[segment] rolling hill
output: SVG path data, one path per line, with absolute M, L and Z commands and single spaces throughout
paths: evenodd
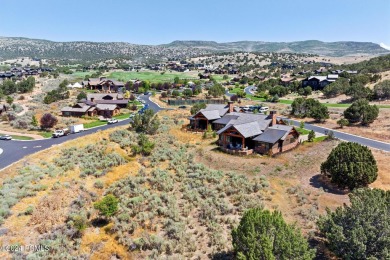
M 313 54 L 332 56 L 361 55 L 378 55 L 390 53 L 389 51 L 374 43 L 366 42 L 352 42 L 348 41 L 340 42 L 323 42 L 314 40 L 294 42 L 278 42 L 244 41 L 223 43 L 219 43 L 212 41 L 175 41 L 169 44 L 155 45 L 140 45 L 123 42 L 89 42 L 85 41 L 65 42 L 56 42 L 47 40 L 33 39 L 17 37 L 0 37 L 0 59 L 10 59 L 20 57 L 29 57 L 59 59 L 94 60 L 120 57 L 135 60 L 143 60 L 180 59 L 190 57 L 219 52 L 285 52 Z

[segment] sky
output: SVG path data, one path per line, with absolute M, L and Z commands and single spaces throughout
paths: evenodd
M 16 1 L 0 0 L 0 36 L 24 37 L 57 41 L 81 41 L 128 42 L 138 44 L 161 44 L 179 40 L 201 40 L 225 42 L 248 40 L 255 41 L 284 42 L 307 40 L 319 40 L 328 42 L 339 41 L 357 41 L 381 43 L 390 47 L 390 0 L 328 0 L 324 1 L 302 0 L 198 0 L 194 1 L 178 0 L 65 0 L 20 0 Z

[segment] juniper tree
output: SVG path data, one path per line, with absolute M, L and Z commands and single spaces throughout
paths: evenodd
M 321 164 L 321 173 L 329 177 L 332 182 L 343 188 L 347 187 L 350 189 L 366 186 L 376 180 L 378 173 L 376 161 L 372 153 L 368 148 L 357 143 L 343 142 L 331 151 L 326 161 Z
M 350 206 L 345 205 L 339 208 L 332 212 L 327 208 L 327 214 L 319 219 L 318 226 L 321 233 L 327 240 L 328 248 L 339 257 L 343 259 L 390 259 L 390 191 L 385 191 L 378 189 L 358 189 L 349 195 L 350 199 Z
M 238 260 L 239 259 L 310 259 L 314 259 L 314 251 L 309 248 L 308 243 L 299 230 L 295 226 L 287 224 L 284 220 L 280 212 L 276 211 L 272 213 L 269 211 L 258 208 L 254 208 L 245 212 L 238 227 L 232 230 L 233 246 Z

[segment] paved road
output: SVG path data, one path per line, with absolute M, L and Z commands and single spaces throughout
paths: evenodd
M 83 132 L 62 137 L 58 138 L 52 138 L 40 140 L 24 141 L 13 140 L 7 141 L 0 140 L 0 151 L 2 148 L 3 152 L 0 156 L 0 170 L 21 159 L 26 156 L 34 153 L 51 147 L 65 142 L 71 140 L 91 134 L 101 130 L 105 130 L 114 127 L 121 126 L 129 124 L 129 119 L 125 119 L 115 124 L 106 125 L 99 127 L 87 130 Z M 163 109 L 154 103 L 149 100 L 150 95 L 142 95 L 138 97 L 143 100 L 148 104 L 150 109 L 155 110 L 153 111 L 157 112 Z
M 247 95 L 253 95 L 253 93 L 251 91 L 252 88 L 255 88 L 255 86 L 249 86 L 244 89 L 244 90 Z M 226 89 L 225 94 L 227 97 L 231 97 L 232 96 L 236 94 L 234 94 L 229 92 L 229 90 L 227 90 Z
M 319 133 L 325 134 L 330 131 L 333 131 L 335 137 L 342 140 L 351 142 L 355 142 L 369 147 L 390 152 L 390 143 L 387 143 L 370 139 L 367 138 L 341 132 L 333 129 L 330 129 L 310 124 L 305 123 L 305 128 L 309 130 L 312 130 Z M 300 126 L 300 121 L 292 120 L 287 118 L 283 118 L 283 119 L 291 122 L 295 126 Z

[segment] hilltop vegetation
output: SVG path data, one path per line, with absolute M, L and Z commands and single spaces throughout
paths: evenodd
M 339 42 L 327 43 L 319 41 L 306 41 L 285 43 L 244 41 L 238 42 L 222 43 L 198 41 L 175 41 L 169 44 L 161 45 L 139 45 L 121 42 L 55 42 L 46 40 L 32 39 L 16 37 L 0 37 L 0 58 L 5 59 L 10 59 L 20 57 L 27 57 L 61 59 L 90 60 L 97 60 L 120 57 L 123 58 L 129 58 L 136 61 L 171 59 L 179 59 L 198 56 L 205 54 L 219 52 L 238 52 L 242 51 L 259 52 L 282 52 L 307 53 L 332 56 L 375 54 L 385 54 L 389 52 L 378 45 L 379 44 L 364 42 Z

